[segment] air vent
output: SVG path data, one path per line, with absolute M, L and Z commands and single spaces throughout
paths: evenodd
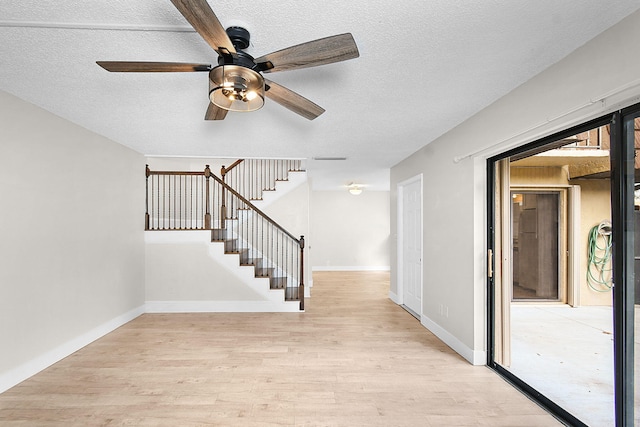
M 322 161 L 342 161 L 348 159 L 345 157 L 313 157 L 313 160 Z

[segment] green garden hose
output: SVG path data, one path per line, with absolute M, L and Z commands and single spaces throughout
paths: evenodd
M 607 292 L 611 290 L 613 286 L 611 262 L 612 245 L 611 236 L 611 224 L 605 221 L 593 227 L 592 227 L 589 233 L 588 250 L 587 284 L 593 290 L 597 292 Z

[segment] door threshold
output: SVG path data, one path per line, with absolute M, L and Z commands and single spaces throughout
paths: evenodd
M 401 307 L 410 314 L 418 320 L 420 321 L 420 315 L 419 315 L 414 311 L 405 305 L 403 304 L 402 303 Z

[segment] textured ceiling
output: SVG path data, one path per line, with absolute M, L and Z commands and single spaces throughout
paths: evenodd
M 172 61 L 216 64 L 217 55 L 191 28 L 169 0 L 99 0 L 81 1 L 64 0 L 40 2 L 0 2 L 0 88 L 95 132 L 147 155 L 292 158 L 347 157 L 346 161 L 307 161 L 314 189 L 337 189 L 351 181 L 370 185 L 369 189 L 388 189 L 389 168 L 554 63 L 640 7 L 638 0 L 463 0 L 397 1 L 379 0 L 325 1 L 259 0 L 212 1 L 208 2 L 224 26 L 243 25 L 252 33 L 248 52 L 256 57 L 291 45 L 351 31 L 359 48 L 360 58 L 320 67 L 269 74 L 269 78 L 293 90 L 325 108 L 327 112 L 311 122 L 268 100 L 260 111 L 249 113 L 229 113 L 225 121 L 205 121 L 208 85 L 206 73 L 109 73 L 96 65 L 94 61 Z

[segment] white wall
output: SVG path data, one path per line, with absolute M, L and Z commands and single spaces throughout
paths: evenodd
M 389 230 L 389 191 L 368 191 L 364 190 L 362 194 L 354 196 L 346 191 L 312 191 L 311 196 L 311 211 L 310 209 L 312 243 L 309 251 L 313 270 L 388 270 L 390 265 Z
M 144 159 L 142 155 L 88 131 L 4 92 L 0 92 L 0 271 L 0 392 L 24 379 L 141 313 L 144 305 Z
M 392 168 L 391 175 L 391 232 L 393 237 L 391 259 L 391 292 L 396 291 L 397 184 L 420 173 L 424 174 L 424 224 L 438 224 L 433 227 L 425 227 L 423 238 L 424 254 L 423 324 L 472 363 L 484 363 L 486 336 L 486 236 L 486 159 L 491 156 L 611 111 L 640 101 L 640 58 L 635 54 L 640 36 L 640 12 L 636 12 L 556 64 Z M 440 303 L 448 307 L 448 317 L 438 314 Z
M 229 262 L 225 265 L 224 242 L 211 243 L 211 231 L 172 231 L 168 232 L 150 231 L 145 235 L 146 247 L 145 251 L 146 279 L 145 293 L 147 303 L 151 303 L 158 307 L 162 304 L 190 301 L 238 301 L 265 300 L 243 282 L 254 277 L 253 267 L 247 267 L 245 276 L 237 272 L 239 264 L 239 256 L 228 256 Z

